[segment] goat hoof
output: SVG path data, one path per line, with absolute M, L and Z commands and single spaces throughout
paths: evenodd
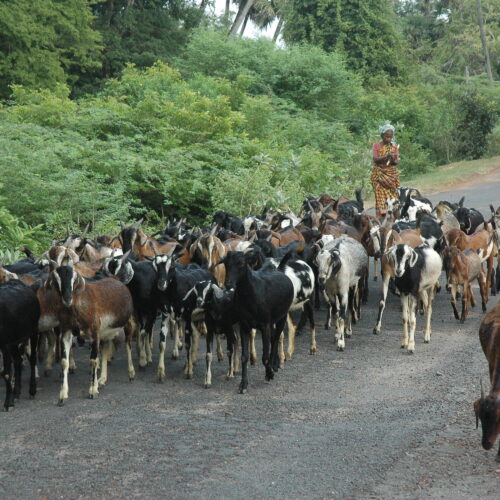
M 378 335 L 380 332 L 381 331 L 376 328 L 374 328 L 372 333 L 375 335 Z
M 424 344 L 428 344 L 431 342 L 429 340 L 425 340 L 424 338 Z
M 317 353 L 317 349 L 315 348 L 311 348 L 310 351 L 310 355 L 315 355 Z
M 9 406 L 4 406 L 4 412 L 8 412 L 9 410 Z
M 464 324 L 465 322 L 465 318 L 461 318 L 460 321 L 461 324 Z
M 69 368 L 68 371 L 70 375 L 71 373 L 71 375 L 75 373 L 75 368 Z
M 336 350 L 342 352 L 344 351 L 344 347 L 342 346 L 337 346 Z
M 374 276 L 373 279 L 373 281 L 377 281 L 378 280 L 378 276 Z
M 45 377 L 49 377 L 51 375 L 52 371 L 53 370 L 49 369 L 51 370 L 48 369 L 44 370 L 44 375 Z
M 414 350 L 409 350 L 407 351 L 409 355 L 413 355 L 414 354 Z
M 29 397 L 30 400 L 34 400 L 35 398 L 35 394 L 30 394 Z
M 211 384 L 205 383 L 204 386 L 205 389 L 209 389 L 211 386 Z
M 143 372 L 146 370 L 146 365 L 143 366 L 139 365 L 139 370 Z
M 239 394 L 246 394 L 247 390 L 246 388 L 241 388 L 240 386 L 239 390 Z
M 193 378 L 193 374 L 191 373 L 189 373 L 185 375 L 186 379 L 191 379 Z
M 171 358 L 172 360 L 176 360 L 180 357 L 177 355 L 176 355 L 172 354 Z
M 486 305 L 483 304 L 482 307 L 482 312 L 486 312 L 487 310 Z
M 64 406 L 64 400 L 62 399 L 61 398 L 58 402 L 58 406 L 60 407 Z

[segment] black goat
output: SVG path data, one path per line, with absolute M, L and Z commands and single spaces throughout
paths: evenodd
M 36 352 L 38 336 L 38 322 L 40 315 L 40 307 L 34 290 L 18 280 L 14 279 L 0 286 L 0 351 L 2 352 L 4 365 L 3 376 L 6 386 L 6 394 L 4 404 L 5 412 L 14 405 L 14 397 L 19 397 L 21 389 L 22 349 L 21 345 L 29 339 L 31 348 L 30 359 L 31 372 L 29 393 L 31 397 L 35 397 L 36 391 L 35 369 L 36 365 Z M 15 377 L 15 386 L 13 391 L 12 384 L 12 361 L 14 361 Z
M 482 214 L 477 210 L 473 208 L 467 208 L 463 206 L 464 200 L 465 197 L 462 197 L 458 203 L 458 207 L 453 213 L 458 221 L 460 225 L 460 230 L 461 230 L 468 235 L 470 235 L 474 233 L 480 224 L 484 223 L 484 218 Z
M 284 326 L 289 309 L 292 303 L 294 291 L 291 280 L 281 272 L 289 258 L 290 254 L 285 257 L 276 270 L 273 266 L 265 266 L 257 271 L 252 271 L 245 260 L 245 255 L 241 252 L 230 251 L 219 263 L 224 263 L 226 267 L 226 288 L 234 289 L 234 306 L 239 316 L 240 331 L 242 347 L 242 377 L 239 390 L 241 394 L 247 391 L 248 383 L 248 377 L 247 368 L 249 356 L 249 339 L 251 329 L 256 328 L 262 332 L 263 354 L 262 360 L 265 367 L 266 377 L 268 381 L 274 378 L 274 373 L 278 368 L 278 342 Z
M 240 218 L 236 217 L 235 215 L 225 211 L 219 210 L 213 216 L 213 221 L 217 226 L 221 228 L 228 229 L 239 235 L 245 235 L 245 230 L 243 222 Z

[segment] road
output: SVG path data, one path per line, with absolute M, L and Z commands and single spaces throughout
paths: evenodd
M 156 382 L 154 366 L 138 374 L 135 382 L 128 382 L 124 347 L 119 349 L 110 368 L 109 381 L 96 400 L 87 400 L 89 347 L 75 347 L 78 369 L 70 378 L 70 398 L 62 409 L 56 405 L 60 381 L 56 369 L 51 377 L 41 379 L 36 400 L 28 400 L 25 381 L 22 398 L 9 413 L 0 414 L 0 486 L 3 498 L 168 498 L 179 499 L 262 498 L 291 499 L 298 498 L 337 499 L 498 498 L 500 467 L 494 460 L 495 451 L 486 452 L 480 447 L 481 431 L 476 429 L 472 403 L 479 395 L 479 379 L 487 380 L 487 366 L 479 345 L 477 330 L 483 314 L 476 308 L 463 326 L 453 318 L 449 297 L 443 290 L 435 300 L 432 343 L 423 345 L 422 318 L 417 319 L 416 352 L 412 357 L 399 348 L 402 331 L 397 297 L 390 296 L 381 335 L 373 336 L 379 285 L 371 280 L 369 302 L 344 352 L 336 352 L 332 332 L 318 327 L 318 355 L 308 355 L 308 331 L 298 338 L 296 355 L 270 384 L 264 381 L 264 370 L 260 364 L 250 369 L 250 386 L 247 395 L 237 394 L 238 380 L 225 380 L 225 364 L 215 362 L 212 389 L 203 389 L 204 362 L 198 362 L 193 381 L 182 376 L 182 360 L 166 362 L 167 379 L 163 385 Z M 486 210 L 490 201 L 500 205 L 500 179 L 467 189 L 466 205 Z M 437 193 L 431 199 L 458 199 L 460 194 Z M 324 324 L 324 310 L 317 315 L 317 325 Z M 499 299 L 492 297 L 489 308 Z

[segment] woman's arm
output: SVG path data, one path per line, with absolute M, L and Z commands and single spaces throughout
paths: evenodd
M 390 154 L 379 156 L 379 152 L 381 147 L 381 143 L 375 143 L 373 146 L 373 151 L 372 149 L 373 155 L 373 161 L 378 165 L 382 164 L 386 165 L 390 157 Z

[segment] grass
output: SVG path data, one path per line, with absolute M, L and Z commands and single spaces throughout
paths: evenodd
M 417 188 L 423 193 L 429 194 L 456 187 L 461 184 L 466 183 L 478 177 L 486 177 L 487 175 L 500 172 L 500 155 L 496 157 L 471 161 L 463 161 L 441 166 L 427 173 L 412 177 L 402 178 L 402 184 Z

